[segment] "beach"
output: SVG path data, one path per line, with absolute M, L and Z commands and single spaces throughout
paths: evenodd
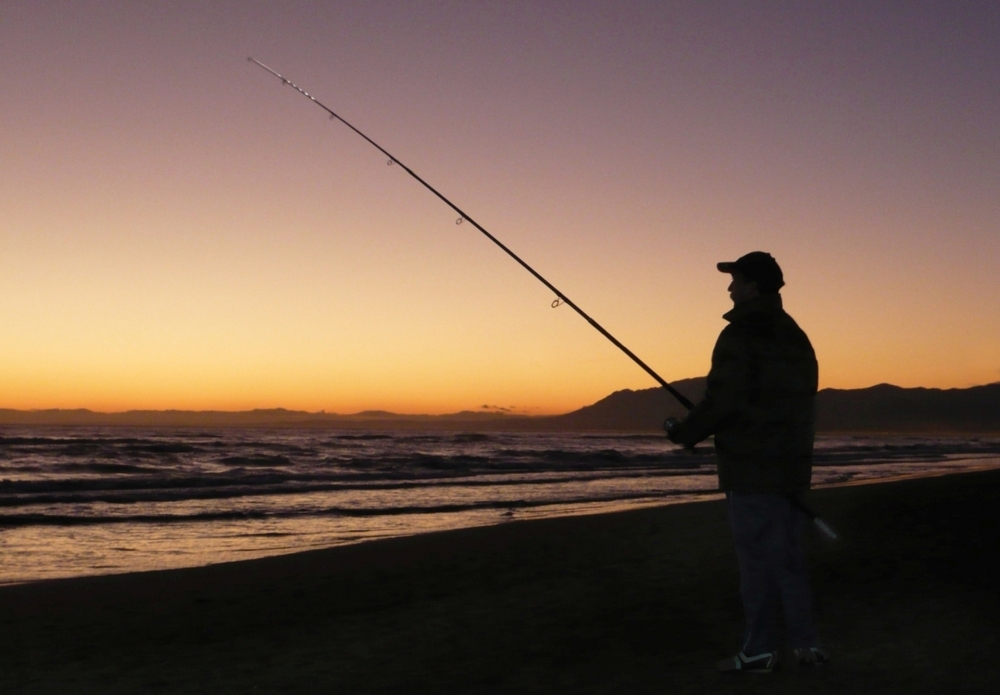
M 990 692 L 1000 680 L 1000 665 L 994 657 L 1000 614 L 994 563 L 1000 528 L 994 509 L 1000 470 L 814 490 L 808 499 L 843 537 L 832 544 L 810 533 L 808 549 L 818 625 L 834 663 L 818 672 L 800 672 L 788 658 L 779 674 L 747 680 L 714 673 L 713 662 L 738 650 L 741 624 L 736 568 L 721 501 L 708 501 L 600 515 L 522 521 L 195 568 L 47 581 L 0 587 L 0 693 L 60 693 L 583 692 L 868 692 Z

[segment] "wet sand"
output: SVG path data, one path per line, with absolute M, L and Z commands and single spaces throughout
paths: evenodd
M 791 664 L 774 676 L 724 677 L 711 670 L 715 660 L 738 650 L 741 622 L 736 568 L 721 502 L 706 502 L 604 515 L 511 523 L 201 568 L 53 581 L 0 588 L 0 693 L 531 693 L 662 693 L 745 692 L 986 693 L 1000 684 L 1000 659 L 995 658 L 1000 630 L 1000 571 L 993 567 L 1000 540 L 1000 470 L 813 491 L 809 500 L 844 538 L 832 545 L 811 534 L 809 551 L 818 624 L 835 663 L 825 671 L 801 672 Z

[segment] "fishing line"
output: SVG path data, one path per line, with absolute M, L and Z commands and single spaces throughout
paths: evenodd
M 552 284 L 465 212 L 393 155 L 357 128 L 296 84 L 274 70 L 249 56 L 248 60 L 270 73 L 327 112 L 331 120 L 336 119 L 345 125 L 387 157 L 387 166 L 398 165 L 412 177 L 457 213 L 456 226 L 468 222 L 495 244 L 556 295 L 556 299 L 552 303 L 553 309 L 564 304 L 575 311 L 594 328 L 623 352 L 661 385 L 689 411 L 695 406 L 691 401 L 673 387 L 637 356 Z

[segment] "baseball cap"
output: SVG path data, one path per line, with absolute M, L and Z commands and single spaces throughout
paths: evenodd
M 728 273 L 739 272 L 744 278 L 757 284 L 759 291 L 767 293 L 775 293 L 784 285 L 783 274 L 778 264 L 770 254 L 759 251 L 754 251 L 743 256 L 733 262 L 721 262 L 716 265 L 720 272 Z

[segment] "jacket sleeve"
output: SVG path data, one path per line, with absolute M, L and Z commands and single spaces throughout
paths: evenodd
M 705 396 L 682 422 L 678 423 L 671 432 L 670 440 L 691 447 L 733 423 L 749 405 L 753 380 L 751 354 L 747 338 L 735 325 L 729 325 L 722 331 L 713 351 L 711 368 L 708 376 Z

